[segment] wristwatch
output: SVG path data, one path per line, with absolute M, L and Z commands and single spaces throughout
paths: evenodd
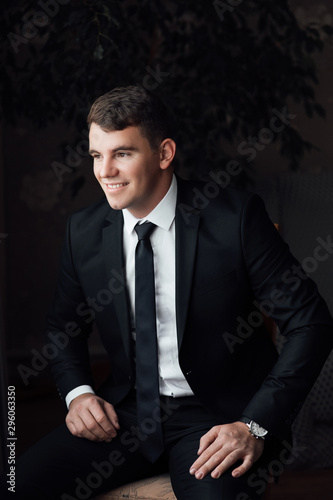
M 268 431 L 262 427 L 257 423 L 255 421 L 244 418 L 241 419 L 247 426 L 251 435 L 258 439 L 259 438 L 265 439 L 268 433 Z

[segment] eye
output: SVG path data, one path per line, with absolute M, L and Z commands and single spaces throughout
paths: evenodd
M 130 154 L 126 152 L 118 152 L 116 156 L 122 158 L 124 158 L 130 156 Z
M 93 160 L 97 160 L 97 161 L 101 159 L 101 155 L 99 154 L 94 154 L 92 155 L 91 155 L 93 159 Z

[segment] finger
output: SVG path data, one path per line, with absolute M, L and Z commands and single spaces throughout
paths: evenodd
M 203 478 L 213 471 L 216 471 L 217 477 L 220 475 L 218 467 L 220 467 L 222 462 L 224 464 L 225 456 L 220 453 L 222 452 L 214 454 L 214 455 L 202 466 L 195 472 L 195 476 L 198 480 Z M 216 477 L 213 474 L 212 477 Z
M 89 430 L 96 435 L 99 439 L 106 440 L 113 438 L 117 435 L 117 431 L 112 423 L 109 418 L 103 407 L 97 402 L 89 410 L 88 414 L 84 413 L 83 416 L 84 422 Z
M 97 418 L 95 414 L 88 410 L 85 410 L 79 414 L 78 413 L 78 418 L 75 422 L 77 426 L 80 430 L 83 437 L 87 437 L 93 435 L 95 440 L 106 440 L 109 436 L 101 426 L 97 419 L 98 418 L 102 421 L 102 417 L 98 412 Z
M 109 442 L 117 433 L 117 429 L 110 420 L 107 410 L 109 410 L 114 423 L 117 425 L 117 420 L 116 415 L 112 406 L 101 398 L 89 394 L 87 398 L 86 395 L 79 396 L 72 401 L 70 405 L 69 412 L 66 418 L 66 422 L 73 435 L 86 438 L 90 440 L 106 441 Z M 104 411 L 104 405 L 111 407 Z
M 92 441 L 102 441 L 99 437 L 87 427 L 85 420 L 82 419 L 80 415 L 74 415 L 66 417 L 66 424 L 71 433 L 76 437 L 85 438 Z
M 212 477 L 217 479 L 218 478 L 231 467 L 237 462 L 242 459 L 242 454 L 240 450 L 236 450 L 236 451 L 229 453 L 217 466 L 212 469 L 211 475 Z M 239 477 L 237 474 L 236 476 L 232 476 L 235 477 Z
M 76 405 L 71 413 L 72 419 L 79 437 L 83 437 L 92 440 L 97 440 L 101 441 L 106 440 L 111 440 L 116 435 L 116 431 L 106 415 L 98 399 L 93 399 L 88 407 L 82 404 Z
M 250 468 L 253 464 L 253 460 L 252 460 L 248 457 L 246 457 L 241 465 L 233 470 L 232 472 L 232 476 L 236 478 L 241 476 L 245 474 Z
M 105 402 L 104 405 L 104 409 L 107 416 L 114 427 L 119 430 L 120 428 L 120 426 L 117 413 L 116 412 L 114 409 L 113 405 L 112 405 L 109 403 Z
M 240 450 L 237 450 L 223 456 L 220 452 L 215 454 L 202 466 L 194 472 L 196 479 L 202 479 L 210 473 L 213 478 L 218 478 L 233 465 L 238 461 L 242 459 L 242 454 Z M 249 469 L 252 464 L 252 460 L 246 466 L 243 472 L 237 472 L 238 475 L 233 477 L 238 477 L 243 474 Z
M 197 453 L 198 453 L 199 456 L 205 450 L 215 441 L 216 437 L 216 432 L 214 427 L 209 431 L 205 434 L 205 435 L 201 437 L 200 442 L 199 448 Z
M 205 475 L 217 465 L 217 460 L 221 461 L 226 457 L 226 452 L 222 449 L 220 444 L 214 443 L 209 446 L 205 451 L 203 451 L 199 458 L 194 462 L 190 469 L 190 474 L 198 476 L 197 475 L 201 476 L 200 472 L 203 472 Z M 214 463 L 214 466 L 208 471 L 209 463 L 211 464 Z

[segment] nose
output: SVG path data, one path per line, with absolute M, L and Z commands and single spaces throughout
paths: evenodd
M 104 158 L 103 162 L 101 166 L 100 175 L 103 178 L 114 177 L 118 175 L 119 171 L 115 163 L 112 159 Z

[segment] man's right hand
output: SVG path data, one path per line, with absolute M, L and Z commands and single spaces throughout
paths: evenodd
M 85 438 L 94 441 L 105 441 L 109 442 L 116 437 L 117 432 L 120 428 L 117 415 L 112 405 L 94 394 L 89 393 L 85 393 L 72 400 L 69 407 L 69 411 L 66 417 L 66 424 L 70 432 L 75 436 Z

